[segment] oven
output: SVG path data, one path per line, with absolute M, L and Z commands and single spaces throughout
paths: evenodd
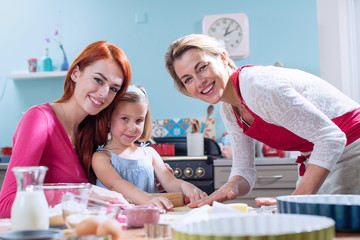
M 213 140 L 208 138 L 204 138 L 204 156 L 199 156 L 193 157 L 187 156 L 187 146 L 185 137 L 178 137 L 174 138 L 154 138 L 154 141 L 158 144 L 175 144 L 175 151 L 174 156 L 162 156 L 163 161 L 170 165 L 174 172 L 174 176 L 178 178 L 189 182 L 193 184 L 200 189 L 210 195 L 214 190 L 214 159 L 221 157 L 221 153 L 219 145 Z

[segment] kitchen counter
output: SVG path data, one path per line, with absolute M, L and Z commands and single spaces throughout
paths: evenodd
M 268 157 L 264 157 L 260 158 L 255 158 L 255 165 L 273 165 L 292 164 L 296 164 L 295 162 L 296 158 L 288 158 Z M 206 160 L 207 156 L 190 157 L 186 156 L 166 156 L 161 158 L 165 161 L 176 161 L 180 159 L 183 160 Z M 218 158 L 214 160 L 214 166 L 231 166 L 232 164 L 232 159 Z M 0 163 L 0 170 L 7 169 L 8 163 Z
M 264 157 L 260 158 L 255 158 L 255 165 L 295 165 L 298 163 L 295 163 L 296 159 L 294 158 L 288 158 L 270 157 Z M 229 159 L 219 158 L 214 160 L 214 166 L 231 166 L 232 164 L 232 159 Z
M 145 237 L 145 232 L 144 228 L 139 228 L 137 229 L 130 229 L 124 230 L 122 234 L 120 239 L 143 240 L 147 239 L 149 238 Z M 337 232 L 335 235 L 336 238 L 333 240 L 360 240 L 360 233 L 345 233 Z M 10 219 L 0 219 L 0 231 L 5 231 L 10 230 L 11 226 L 11 224 Z M 70 230 L 66 229 L 65 230 L 65 236 L 60 240 L 66 240 L 67 236 L 68 237 L 74 236 L 74 235 Z
M 0 170 L 7 170 L 8 164 L 9 163 L 0 163 Z

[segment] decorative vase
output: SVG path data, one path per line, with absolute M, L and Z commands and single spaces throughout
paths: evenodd
M 62 45 L 60 45 L 60 49 L 62 50 L 64 58 L 63 59 L 63 63 L 61 65 L 61 71 L 67 71 L 69 67 L 66 55 Z

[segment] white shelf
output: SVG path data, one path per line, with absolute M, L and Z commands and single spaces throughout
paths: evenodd
M 8 75 L 7 74 L 7 78 L 15 80 L 27 80 L 36 79 L 55 78 L 65 78 L 67 71 L 52 71 L 50 72 L 14 72 Z

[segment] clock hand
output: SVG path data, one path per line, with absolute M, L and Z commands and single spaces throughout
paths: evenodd
M 225 32 L 224 36 L 227 36 L 229 34 L 228 31 L 231 24 L 231 22 L 227 27 L 225 31 Z
M 236 30 L 236 28 L 234 29 L 233 30 L 229 32 L 228 33 L 227 29 L 224 35 L 224 37 L 228 35 Z

